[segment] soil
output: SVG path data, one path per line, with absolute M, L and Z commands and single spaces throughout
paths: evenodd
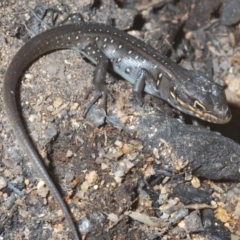
M 238 177 L 222 176 L 215 181 L 209 175 L 195 174 L 187 157 L 180 158 L 173 142 L 174 135 L 169 134 L 167 139 L 159 138 L 156 143 L 148 142 L 140 134 L 141 129 L 134 129 L 138 124 L 139 115 L 151 117 L 160 115 L 166 130 L 171 131 L 177 122 L 187 131 L 204 132 L 206 138 L 213 139 L 212 132 L 224 141 L 228 138 L 232 147 L 222 151 L 231 151 L 224 162 L 227 166 L 231 156 L 237 155 L 235 169 L 229 167 L 230 172 L 237 171 L 236 166 L 240 167 L 240 129 L 239 125 L 240 111 L 240 65 L 239 22 L 226 21 L 227 10 L 232 6 L 234 1 L 217 1 L 208 7 L 209 1 L 202 1 L 201 10 L 197 11 L 194 0 L 170 1 L 133 1 L 123 0 L 114 2 L 110 0 L 98 1 L 89 0 L 79 1 L 42 0 L 41 2 L 62 12 L 59 16 L 59 22 L 71 13 L 80 12 L 86 21 L 93 21 L 113 25 L 144 41 L 184 66 L 192 66 L 197 70 L 213 74 L 213 80 L 226 87 L 226 93 L 233 115 L 232 121 L 225 125 L 211 125 L 193 126 L 187 115 L 181 121 L 181 114 L 163 102 L 145 94 L 143 106 L 132 107 L 135 103 L 131 96 L 131 84 L 108 72 L 107 78 L 108 88 L 114 98 L 114 103 L 108 101 L 109 116 L 106 117 L 98 106 L 85 119 L 82 114 L 91 97 L 86 98 L 86 94 L 90 88 L 94 69 L 94 65 L 72 50 L 61 50 L 40 57 L 26 71 L 19 86 L 19 108 L 22 115 L 28 132 L 42 157 L 72 214 L 73 218 L 85 239 L 217 239 L 240 239 L 240 186 Z M 71 232 L 68 228 L 62 212 L 50 192 L 18 145 L 17 141 L 5 116 L 2 98 L 0 98 L 0 148 L 1 152 L 0 171 L 0 239 L 71 239 Z M 26 21 L 32 16 L 29 10 L 36 7 L 37 1 L 13 1 L 1 1 L 0 6 L 0 63 L 1 87 L 8 66 L 13 57 L 24 43 L 19 36 L 19 24 L 26 25 Z M 176 168 L 170 170 L 163 167 L 163 163 L 171 160 Z M 217 17 L 221 20 L 219 26 L 206 28 Z M 154 125 L 149 127 L 149 135 L 161 128 L 161 121 L 158 126 Z M 210 157 L 215 164 L 219 157 L 215 155 Z M 189 142 L 196 143 L 191 132 Z M 189 151 L 189 156 L 198 157 Z M 110 115 L 114 111 L 114 121 Z

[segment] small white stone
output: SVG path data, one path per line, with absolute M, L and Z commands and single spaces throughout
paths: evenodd
M 73 152 L 70 150 L 68 150 L 66 154 L 66 157 L 69 158 L 73 156 Z
M 7 186 L 7 183 L 3 177 L 0 177 L 0 190 L 1 190 Z

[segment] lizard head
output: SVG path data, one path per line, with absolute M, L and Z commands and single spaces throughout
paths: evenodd
M 196 117 L 206 121 L 219 124 L 223 124 L 229 122 L 231 118 L 231 113 L 228 106 L 225 94 L 223 87 L 217 84 L 210 80 L 200 73 L 195 71 L 188 71 L 188 78 L 183 82 L 179 83 L 171 88 L 168 97 L 168 101 L 172 106 L 185 113 Z

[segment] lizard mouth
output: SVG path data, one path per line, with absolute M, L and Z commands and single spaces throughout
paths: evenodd
M 210 112 L 204 111 L 202 111 L 190 105 L 185 103 L 178 98 L 176 98 L 176 100 L 181 107 L 183 108 L 179 109 L 186 113 L 197 117 L 201 119 L 212 123 L 219 124 L 224 124 L 230 121 L 232 116 L 231 113 L 231 112 L 228 108 L 224 113 L 220 114 L 214 114 Z
M 195 111 L 194 114 L 196 116 L 203 120 L 213 123 L 219 124 L 223 124 L 228 123 L 231 119 L 231 113 L 229 109 L 228 108 L 226 115 L 224 116 L 218 116 L 205 112 L 207 113 L 198 112 L 200 111 Z

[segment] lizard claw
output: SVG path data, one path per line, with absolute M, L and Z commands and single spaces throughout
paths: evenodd
M 94 90 L 94 98 L 89 102 L 84 110 L 83 117 L 85 118 L 88 112 L 93 105 L 101 98 L 102 98 L 101 108 L 103 108 L 106 112 L 107 98 L 109 97 L 112 103 L 114 99 L 110 93 L 105 89 L 106 90 L 100 91 Z M 90 94 L 93 90 L 92 89 L 88 91 L 85 97 L 86 100 L 88 98 Z

